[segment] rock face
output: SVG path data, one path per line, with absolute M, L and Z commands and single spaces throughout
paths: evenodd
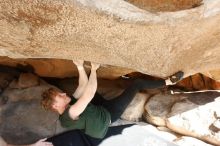
M 1 65 L 5 65 L 10 67 L 14 67 L 13 69 L 15 73 L 15 69 L 25 72 L 29 73 L 31 72 L 38 75 L 38 76 L 45 77 L 54 77 L 59 78 L 72 77 L 76 77 L 78 76 L 78 72 L 75 66 L 72 62 L 71 60 L 55 59 L 13 59 L 6 57 L 0 57 L 0 66 L 0 70 L 8 70 L 4 68 Z M 205 72 L 204 75 L 200 73 L 187 77 L 178 83 L 177 86 L 182 88 L 183 89 L 191 91 L 194 90 L 216 90 L 220 89 L 220 82 L 217 81 L 220 80 L 218 71 L 211 71 L 209 72 Z M 113 80 L 117 79 L 121 76 L 125 75 L 131 77 L 142 77 L 146 75 L 139 73 L 134 70 L 113 66 L 107 65 L 103 66 L 103 64 L 98 71 L 97 74 L 98 74 L 98 78 L 105 79 L 109 79 Z M 90 71 L 90 66 L 89 62 L 86 62 L 84 66 L 87 72 L 88 75 Z M 5 86 L 6 82 L 2 81 L 0 86 Z M 2 79 L 7 75 L 2 73 Z M 110 86 L 118 91 L 118 87 L 115 88 L 114 86 Z M 100 87 L 105 86 L 103 83 Z M 107 80 L 108 84 L 111 82 Z M 17 71 L 17 75 L 20 73 Z M 34 83 L 32 82 L 28 81 L 32 84 Z M 112 91 L 108 93 L 112 94 Z
M 220 131 L 218 130 L 216 131 L 212 129 L 212 125 L 216 120 L 214 114 L 220 112 L 219 105 L 220 107 L 219 97 L 217 98 L 212 97 L 212 94 L 208 97 L 203 97 L 203 99 L 201 94 L 200 96 L 189 97 L 191 98 L 184 100 L 183 100 L 174 104 L 173 106 L 167 122 L 167 126 L 171 129 L 177 132 L 188 135 L 196 137 L 217 145 L 220 145 Z
M 123 67 L 147 74 L 160 77 L 166 77 L 182 69 L 187 76 L 196 73 L 220 69 L 220 41 L 220 27 L 217 27 L 220 21 L 220 0 L 211 1 L 205 0 L 202 5 L 188 10 L 173 12 L 167 12 L 155 14 L 139 8 L 123 0 L 116 0 L 112 1 L 104 0 L 59 0 L 55 1 L 51 0 L 33 0 L 30 4 L 28 0 L 2 0 L 0 4 L 0 56 L 7 56 L 13 58 L 46 58 L 69 59 L 82 59 L 108 65 Z M 190 7 L 194 5 L 192 2 Z
M 146 120 L 152 124 L 154 124 L 158 126 L 166 126 L 166 121 L 167 113 L 168 115 L 174 103 L 184 97 L 174 97 L 171 95 L 166 95 L 158 94 L 160 95 L 156 95 L 150 98 L 148 102 L 146 103 L 145 108 L 145 112 L 144 116 Z
M 220 81 L 220 70 L 210 70 L 212 71 L 203 72 L 203 74 L 209 77 L 218 81 Z
M 7 87 L 1 95 L 0 98 L 6 98 L 8 101 L 0 106 L 0 132 L 2 137 L 8 142 L 12 144 L 28 144 L 40 139 L 44 137 L 49 137 L 64 130 L 62 129 L 58 120 L 58 115 L 54 113 L 45 110 L 41 107 L 40 102 L 42 92 L 48 88 L 53 86 L 48 84 L 42 80 L 38 80 L 40 84 L 30 84 L 32 80 L 39 78 L 35 76 L 28 74 L 21 74 L 17 84 L 13 86 L 11 84 L 14 84 L 15 80 Z M 28 79 L 22 82 L 23 78 Z M 27 81 L 31 81 L 28 84 Z M 11 132 L 15 130 L 17 132 Z
M 177 145 L 182 146 L 213 146 L 202 141 L 192 137 L 183 136 L 180 138 L 178 138 L 175 140 L 174 141 Z
M 144 112 L 144 106 L 146 102 L 150 96 L 151 95 L 144 93 L 146 94 L 142 93 L 140 93 L 136 94 L 136 95 L 132 101 L 128 106 L 121 117 L 123 119 L 130 121 L 140 121 L 142 118 L 142 116 Z
M 177 86 L 183 89 L 190 91 L 207 90 L 219 90 L 220 88 L 220 81 L 216 81 L 202 74 L 198 73 L 198 74 L 193 75 L 186 78 L 177 83 L 176 86 Z
M 51 77 L 67 77 L 78 76 L 70 59 L 81 59 L 98 63 L 102 65 L 97 75 L 101 78 L 114 79 L 135 71 L 154 76 L 164 78 L 180 70 L 184 71 L 185 77 L 197 73 L 204 73 L 216 80 L 220 80 L 219 76 L 220 64 L 220 27 L 218 27 L 220 22 L 220 0 L 204 0 L 201 5 L 201 0 L 172 1 L 168 0 L 164 1 L 160 0 L 155 1 L 151 0 L 145 3 L 141 0 L 95 0 L 32 0 L 31 3 L 27 0 L 1 0 L 0 5 L 0 57 L 0 63 L 5 65 L 14 66 L 29 73 L 30 71 L 42 76 Z M 46 135 L 51 135 L 54 131 L 46 121 L 45 130 L 40 129 L 45 120 L 49 120 L 55 122 L 57 115 L 50 114 L 48 117 L 45 111 L 40 110 L 39 104 L 39 98 L 41 91 L 49 86 L 36 78 L 31 78 L 33 82 L 24 82 L 25 77 L 15 81 L 13 77 L 9 77 L 5 74 L 0 85 L 3 92 L 0 101 L 1 108 L 0 109 L 0 131 L 2 136 L 8 141 L 22 137 L 18 143 L 27 143 L 40 137 L 39 133 L 43 132 Z M 147 120 L 155 125 L 166 126 L 179 133 L 186 134 L 196 137 L 217 145 L 220 143 L 220 139 L 218 127 L 219 115 L 219 102 L 211 95 L 199 94 L 200 98 L 195 101 L 196 96 L 180 95 L 161 97 L 164 95 L 157 95 L 150 100 L 145 107 L 146 112 L 145 115 Z M 17 130 L 33 137 L 30 141 L 22 141 L 26 135 L 9 135 L 13 128 L 18 128 L 20 123 L 25 124 L 22 128 Z M 43 123 L 40 123 L 32 116 L 33 121 L 29 123 L 24 121 L 27 116 L 32 115 L 45 115 L 46 119 L 41 119 Z M 197 83 L 207 83 L 205 82 L 197 82 L 190 89 L 204 89 L 208 88 L 219 89 L 211 83 L 212 86 L 205 86 Z M 108 97 L 118 94 L 120 90 L 118 90 L 114 93 L 107 93 Z M 28 125 L 36 125 L 36 129 L 30 131 Z M 4 123 L 10 123 L 16 121 L 13 127 L 5 125 Z M 199 76 L 195 76 L 195 80 L 198 81 Z M 162 11 L 176 11 L 174 12 L 160 12 Z M 29 94 L 36 92 L 40 94 Z M 203 122 L 198 124 L 198 120 Z M 151 9 L 147 9 L 149 5 Z M 190 111 L 194 111 L 192 115 Z M 146 10 L 155 11 L 150 12 Z
M 14 67 L 21 71 L 27 72 L 31 72 L 37 74 L 38 76 L 45 77 L 53 77 L 62 78 L 69 77 L 78 76 L 78 72 L 75 66 L 71 60 L 57 59 L 47 59 L 43 58 L 35 59 L 37 58 L 27 59 L 14 59 L 6 57 L 0 57 L 0 64 L 2 65 L 6 65 L 12 67 Z M 119 67 L 107 65 L 103 66 L 103 64 L 99 69 L 97 73 L 99 78 L 114 79 L 115 79 L 123 75 L 130 74 L 128 73 L 134 72 L 134 70 L 126 68 Z M 90 71 L 90 66 L 88 62 L 84 65 L 88 74 Z
M 57 132 L 56 129 L 56 120 L 58 119 L 58 115 L 55 115 L 49 112 L 45 112 L 40 105 L 40 101 L 38 100 L 30 100 L 28 101 L 21 101 L 8 104 L 7 103 L 7 107 L 3 108 L 3 109 L 1 113 L 2 120 L 0 130 L 0 132 L 3 138 L 8 142 L 14 144 L 27 144 L 32 143 L 41 138 L 45 137 L 49 137 L 53 135 Z M 17 132 L 12 132 L 12 131 L 16 131 Z
M 54 86 L 47 83 L 41 79 L 39 77 L 29 73 L 20 73 L 19 78 L 15 78 L 9 82 L 0 97 L 1 102 L 0 107 L 0 134 L 7 142 L 17 144 L 28 144 L 33 142 L 41 138 L 45 137 L 49 137 L 53 135 L 61 132 L 65 130 L 60 125 L 57 114 L 44 110 L 40 105 L 40 101 L 42 92 L 47 89 Z M 108 99 L 113 98 L 120 94 L 123 90 L 129 83 L 125 82 L 122 80 L 116 80 L 112 81 L 110 80 L 98 79 L 99 85 L 98 92 Z M 144 109 L 144 105 L 149 96 L 148 94 L 144 93 L 139 93 L 137 95 L 124 113 L 122 118 L 129 120 L 138 121 L 142 116 Z M 77 84 L 77 79 L 74 78 L 73 80 L 67 79 L 61 79 L 56 82 L 56 85 L 65 92 L 67 92 L 70 96 L 73 92 Z M 7 75 L 4 79 L 8 79 Z M 15 133 L 11 131 L 17 131 Z M 1 81 L 4 82 L 4 80 Z
M 213 144 L 218 145 L 220 144 L 220 132 L 218 128 L 218 123 L 220 111 L 219 107 L 220 105 L 219 98 L 220 94 L 216 92 L 208 92 L 204 93 L 191 94 L 173 95 L 157 95 L 152 97 L 148 102 L 145 107 L 146 113 L 146 119 L 150 122 L 156 125 L 162 126 L 166 126 L 176 132 L 181 134 L 195 137 Z
M 155 92 L 150 92 L 159 94 L 152 97 L 144 92 L 142 93 L 138 93 L 128 107 L 122 116 L 122 118 L 130 121 L 138 121 L 142 117 L 144 104 L 145 105 L 144 114 L 146 120 L 151 123 L 158 126 L 166 126 L 174 131 L 173 133 L 163 127 L 158 127 L 158 129 L 163 130 L 157 134 L 161 134 L 158 138 L 162 137 L 169 143 L 175 143 L 183 145 L 189 143 L 192 145 L 200 145 L 209 146 L 205 143 L 196 139 L 181 137 L 181 135 L 173 134 L 175 132 L 186 135 L 192 136 L 214 144 L 218 146 L 219 140 L 219 121 L 220 117 L 219 104 L 219 93 L 210 93 L 178 95 L 168 95 Z M 41 138 L 50 136 L 63 131 L 66 129 L 61 128 L 60 123 L 57 121 L 58 115 L 54 113 L 48 112 L 42 109 L 39 102 L 40 102 L 41 95 L 44 90 L 52 86 L 33 74 L 27 73 L 16 73 L 6 75 L 2 74 L 1 82 L 6 83 L 2 89 L 4 89 L 0 97 L 0 134 L 7 142 L 17 144 L 26 144 L 31 143 Z M 130 84 L 130 80 L 124 80 L 120 79 L 116 80 L 109 80 L 99 79 L 98 81 L 99 85 L 98 92 L 108 99 L 114 98 L 122 92 L 124 88 Z M 55 85 L 65 92 L 71 95 L 75 88 L 77 81 L 76 77 L 72 79 L 60 79 L 55 81 Z M 0 144 L 3 145 L 4 141 L 0 138 Z M 138 132 L 143 138 L 147 136 Z M 120 122 L 111 124 L 113 126 L 121 123 Z M 151 140 L 150 142 L 155 142 L 152 138 Z
M 147 10 L 150 11 L 175 11 L 187 9 L 193 8 L 198 6 L 201 5 L 202 0 L 146 0 L 126 0 L 129 2 L 137 6 Z

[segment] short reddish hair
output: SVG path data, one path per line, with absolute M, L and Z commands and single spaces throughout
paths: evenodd
M 46 90 L 42 93 L 42 97 L 41 104 L 42 105 L 44 109 L 49 110 L 53 110 L 53 111 L 56 109 L 53 109 L 52 105 L 54 101 L 54 99 L 57 95 L 57 94 L 61 92 L 57 89 L 55 88 L 50 88 Z

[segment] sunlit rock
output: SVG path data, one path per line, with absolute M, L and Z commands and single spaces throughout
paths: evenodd
M 210 144 L 208 144 L 202 141 L 192 137 L 183 136 L 179 138 L 178 137 L 175 141 L 174 139 L 174 143 L 175 143 L 180 146 L 214 146 Z
M 145 106 L 146 113 L 144 115 L 146 120 L 151 123 L 157 125 L 162 126 L 166 126 L 173 131 L 181 134 L 191 136 L 208 142 L 219 146 L 220 134 L 219 129 L 217 128 L 219 118 L 218 115 L 220 113 L 219 108 L 220 104 L 219 99 L 220 94 L 217 92 L 204 92 L 202 93 L 185 94 L 171 95 L 158 95 L 154 96 L 149 100 Z
M 28 0 L 3 0 L 0 4 L 0 56 L 7 56 L 11 58 L 51 58 L 71 60 L 72 59 L 81 59 L 98 63 L 104 65 L 108 65 L 130 69 L 150 75 L 164 78 L 180 70 L 184 71 L 186 76 L 200 72 L 204 72 L 212 70 L 218 70 L 220 67 L 219 57 L 220 35 L 219 37 L 220 28 L 218 27 L 220 15 L 220 0 L 204 0 L 202 4 L 194 8 L 193 3 L 190 9 L 173 12 L 153 13 L 137 7 L 130 3 L 123 0 L 75 0 L 71 1 L 67 0 L 60 1 L 46 0 L 33 0 L 30 4 Z
M 203 93 L 201 94 L 197 94 L 189 95 L 187 99 L 184 99 L 176 102 L 172 107 L 167 119 L 167 126 L 174 131 L 175 131 L 182 134 L 192 136 L 208 142 L 213 144 L 218 145 L 220 144 L 220 133 L 218 129 L 216 132 L 216 130 L 212 128 L 212 126 L 215 122 L 216 120 L 215 113 L 220 111 L 219 110 L 220 103 L 217 99 L 219 98 L 219 93 Z
M 136 94 L 134 98 L 130 104 L 128 106 L 122 115 L 121 118 L 126 120 L 133 121 L 140 121 L 141 118 L 142 120 L 142 116 L 144 112 L 144 106 L 146 102 L 150 96 L 151 95 L 144 93 L 146 94 L 142 93 L 137 93 L 139 94 Z
M 175 96 L 169 95 L 159 94 L 154 96 L 149 99 L 145 106 L 145 110 L 144 117 L 147 121 L 155 125 L 162 126 L 166 126 L 166 118 L 169 113 L 171 109 L 173 104 L 177 101 L 185 97 L 179 96 Z

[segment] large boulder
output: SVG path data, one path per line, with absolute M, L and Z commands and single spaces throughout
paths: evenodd
M 220 115 L 220 108 L 219 110 L 220 102 L 220 94 L 215 93 L 203 94 L 200 94 L 192 96 L 187 99 L 176 102 L 173 106 L 170 113 L 169 112 L 169 117 L 167 120 L 167 126 L 171 129 L 179 133 L 180 133 L 198 138 L 216 145 L 220 145 L 220 129 L 216 130 L 213 127 L 216 121 L 217 120 L 215 114 Z
M 179 96 L 176 97 L 171 95 L 158 94 L 150 98 L 146 104 L 145 103 L 145 107 L 144 118 L 150 123 L 159 126 L 166 126 L 166 122 L 167 114 L 169 114 L 170 110 L 171 110 L 172 106 L 176 101 L 180 100 L 185 97 Z
M 163 94 L 152 96 L 154 97 L 150 98 L 145 107 L 145 116 L 148 121 L 156 125 L 161 126 L 166 126 L 170 129 L 180 134 L 195 137 L 213 144 L 218 145 L 220 144 L 220 131 L 218 126 L 219 124 L 220 111 L 219 110 L 220 102 L 219 98 L 220 94 L 217 92 L 206 92 L 202 93 L 187 94 L 169 95 Z
M 7 99 L 7 102 L 1 105 L 0 106 L 0 135 L 8 142 L 12 144 L 28 144 L 33 142 L 41 138 L 45 137 L 49 137 L 53 135 L 61 132 L 64 130 L 61 126 L 58 119 L 58 114 L 49 111 L 45 111 L 40 104 L 41 96 L 42 92 L 47 89 L 54 86 L 48 84 L 44 81 L 39 79 L 33 75 L 27 74 L 21 74 L 18 80 L 12 81 L 10 85 L 3 92 L 0 97 L 1 98 L 3 97 Z M 32 84 L 28 83 L 28 79 L 31 81 L 35 80 L 40 82 L 37 84 Z M 21 81 L 25 78 L 27 80 Z M 31 83 L 36 83 L 35 81 Z
M 13 58 L 50 58 L 65 59 L 69 60 L 74 59 L 82 59 L 99 63 L 105 65 L 111 65 L 130 69 L 147 74 L 159 77 L 166 77 L 180 70 L 184 71 L 186 76 L 196 73 L 220 69 L 220 48 L 219 50 L 220 42 L 220 27 L 218 27 L 220 20 L 220 0 L 210 1 L 204 0 L 203 4 L 194 8 L 194 4 L 190 5 L 191 9 L 173 12 L 162 12 L 155 14 L 139 8 L 123 0 L 71 0 L 33 0 L 31 3 L 27 0 L 5 0 L 0 3 L 0 56 L 7 56 Z

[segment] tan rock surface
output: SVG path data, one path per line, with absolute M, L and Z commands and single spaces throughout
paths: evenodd
M 211 1 L 205 0 L 203 5 L 192 9 L 170 13 L 166 12 L 162 13 L 154 14 L 138 8 L 125 1 L 121 0 L 110 1 L 106 0 L 80 0 L 76 1 L 64 0 L 59 0 L 55 1 L 51 0 L 33 0 L 30 4 L 28 0 L 2 0 L 0 4 L 0 55 L 15 58 L 48 58 L 71 59 L 82 59 L 108 65 L 118 66 L 128 68 L 154 76 L 165 77 L 179 70 L 183 70 L 188 75 L 199 72 L 203 72 L 220 68 L 220 41 L 220 27 L 218 27 L 220 20 L 220 0 Z M 88 8 L 82 6 L 87 6 Z
M 14 59 L 6 57 L 0 57 L 0 64 L 18 68 L 19 69 L 23 71 L 31 72 L 32 71 L 38 75 L 44 77 L 55 77 L 60 78 L 78 76 L 78 72 L 75 66 L 72 62 L 71 60 L 57 59 L 34 58 L 24 59 Z M 101 66 L 98 71 L 98 77 L 101 78 L 114 79 L 120 77 L 120 76 L 128 74 L 134 71 L 135 70 L 128 69 L 121 67 L 112 66 L 108 65 L 104 65 L 106 66 Z M 86 63 L 85 66 L 88 74 L 90 71 L 90 67 L 89 63 Z
M 214 127 L 216 121 L 218 121 L 218 116 L 220 113 L 220 102 L 219 98 L 220 94 L 217 92 L 205 92 L 203 93 L 186 94 L 178 95 L 156 95 L 151 98 L 145 106 L 146 113 L 145 118 L 150 122 L 156 125 L 166 126 L 173 131 L 183 135 L 191 136 L 207 142 L 216 145 L 220 145 L 220 131 Z M 167 98 L 170 97 L 170 101 L 169 98 Z
M 176 86 L 180 87 L 186 90 L 192 91 L 195 90 L 193 91 L 204 90 L 220 90 L 220 82 L 212 79 L 210 79 L 213 78 L 217 79 L 216 73 L 215 75 L 214 73 L 212 77 L 211 74 L 208 75 L 212 78 L 208 77 L 200 73 L 196 73 L 198 74 L 195 74 L 186 78 L 185 78 L 176 84 Z M 213 77 L 214 76 L 216 77 Z
M 26 88 L 34 86 L 38 86 L 40 84 L 40 80 L 38 76 L 34 75 L 31 73 L 22 73 L 19 78 L 18 81 L 18 86 L 22 88 Z
M 144 106 L 146 102 L 150 96 L 149 94 L 143 93 L 140 93 L 136 94 L 136 95 L 132 101 L 128 106 L 122 115 L 121 118 L 129 121 L 140 121 L 141 118 L 142 120 L 142 116 L 144 112 Z
M 220 70 L 213 70 L 205 72 L 203 74 L 211 78 L 220 82 Z
M 150 11 L 175 11 L 187 9 L 195 7 L 201 5 L 202 0 L 126 0 L 129 2 L 137 6 Z

